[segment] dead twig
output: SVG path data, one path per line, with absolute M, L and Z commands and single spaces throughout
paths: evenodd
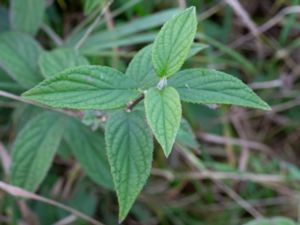
M 99 23 L 106 10 L 108 10 L 108 9 L 113 2 L 115 0 L 110 0 L 103 8 L 98 16 L 86 31 L 82 37 L 77 43 L 75 46 L 75 49 L 79 49 L 86 40 L 90 35 Z
M 4 182 L 0 181 L 0 189 L 9 194 L 16 197 L 22 197 L 26 199 L 29 199 L 38 201 L 55 206 L 69 212 L 82 219 L 94 225 L 102 225 L 104 224 L 100 222 L 70 207 L 62 204 L 51 199 L 46 198 L 25 190 L 21 188 L 11 185 L 8 184 Z
M 2 143 L 0 141 L 0 156 L 2 164 L 5 174 L 8 174 L 9 173 L 9 169 L 11 164 L 11 160 L 7 150 L 6 149 Z
M 270 154 L 272 153 L 272 149 L 266 145 L 263 144 L 258 142 L 241 139 L 235 138 L 225 138 L 225 137 L 212 134 L 198 133 L 197 136 L 200 139 L 211 143 L 218 144 L 222 144 L 230 143 L 233 145 L 244 146 L 251 149 L 260 151 L 265 153 Z

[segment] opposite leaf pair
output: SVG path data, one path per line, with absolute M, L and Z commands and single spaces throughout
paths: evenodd
M 48 78 L 34 88 L 26 92 L 23 96 L 29 99 L 54 107 L 58 107 L 84 110 L 89 109 L 114 111 L 110 117 L 105 127 L 105 136 L 107 147 L 107 153 L 115 188 L 117 192 L 120 207 L 119 219 L 123 221 L 139 193 L 142 189 L 150 173 L 153 149 L 152 137 L 143 114 L 137 110 L 116 111 L 127 107 L 127 105 L 142 99 L 141 96 L 145 95 L 145 112 L 148 123 L 154 135 L 162 147 L 166 156 L 170 154 L 173 145 L 180 125 L 181 115 L 181 105 L 180 100 L 194 103 L 213 104 L 233 104 L 263 109 L 269 109 L 268 105 L 262 100 L 249 88 L 239 80 L 229 75 L 212 70 L 200 69 L 191 69 L 178 72 L 189 54 L 196 32 L 197 22 L 194 6 L 174 17 L 165 24 L 159 33 L 153 45 L 145 47 L 132 60 L 125 74 L 109 67 L 97 66 L 82 66 L 66 70 L 52 77 Z

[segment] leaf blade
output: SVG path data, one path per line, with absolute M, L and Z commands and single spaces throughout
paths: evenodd
M 35 191 L 43 180 L 46 175 L 62 137 L 64 129 L 63 128 L 63 120 L 56 114 L 46 112 L 32 119 L 21 131 L 18 135 L 15 142 L 12 155 L 11 178 L 12 184 L 23 188 L 29 191 Z
M 155 75 L 155 72 L 153 67 L 151 63 L 152 51 L 152 45 L 148 45 L 139 51 L 133 58 L 128 66 L 125 74 L 135 80 L 138 84 L 140 88 L 145 89 L 154 85 L 159 82 L 159 78 Z
M 45 4 L 46 1 L 42 0 L 32 0 L 28 1 L 20 0 L 12 0 L 10 5 L 11 23 L 13 29 L 16 30 L 28 33 L 34 35 L 35 35 L 39 28 L 42 22 L 46 5 Z
M 159 77 L 167 77 L 171 76 L 179 70 L 187 57 L 195 36 L 197 27 L 197 22 L 195 10 L 195 7 L 190 7 L 181 13 L 177 15 L 171 19 L 164 25 L 154 41 L 152 53 L 152 62 L 156 72 Z
M 96 183 L 109 189 L 113 189 L 112 176 L 111 178 L 110 170 L 106 153 L 104 135 L 100 132 L 93 132 L 87 127 L 82 124 L 78 121 L 73 118 L 69 123 L 64 137 L 68 145 L 70 146 L 73 153 L 83 169 L 90 178 L 96 182 Z
M 177 92 L 174 88 L 170 87 L 166 87 L 161 90 L 154 88 L 148 90 L 145 96 L 145 107 L 146 117 L 149 125 L 156 138 L 162 147 L 165 154 L 167 156 L 171 153 L 172 147 L 175 141 L 177 133 L 179 129 L 182 111 L 179 96 Z
M 39 74 L 37 62 L 38 58 L 42 51 L 42 49 L 38 43 L 33 39 L 29 36 L 25 34 L 14 32 L 6 32 L 0 35 L 0 67 L 21 86 L 24 88 L 30 88 L 42 80 L 42 76 Z
M 97 109 L 106 110 L 113 109 L 125 106 L 130 101 L 136 98 L 140 94 L 136 88 L 136 83 L 130 79 L 125 77 L 122 73 L 112 68 L 101 66 L 81 66 L 75 68 L 66 70 L 53 77 L 47 79 L 32 89 L 23 94 L 24 97 L 52 107 L 79 109 Z
M 40 57 L 39 58 L 39 65 L 42 73 L 45 78 L 47 78 L 53 76 L 58 73 L 63 71 L 63 70 L 78 66 L 89 65 L 89 63 L 87 59 L 79 54 L 79 52 L 72 49 L 65 49 L 61 48 L 63 49 L 56 49 L 52 51 L 42 53 Z
M 153 146 L 152 137 L 145 121 L 138 111 L 134 111 L 130 113 L 124 112 L 116 112 L 110 117 L 107 123 L 105 137 L 107 145 L 107 152 L 113 178 L 118 198 L 119 206 L 119 220 L 123 220 L 128 213 L 136 198 L 145 184 L 147 179 L 150 174 L 153 150 Z
M 262 100 L 246 85 L 238 79 L 228 74 L 221 72 L 213 70 L 205 69 L 190 69 L 181 71 L 169 80 L 170 85 L 176 88 L 180 95 L 181 100 L 183 101 L 202 104 L 232 104 L 241 106 L 248 107 L 256 108 L 266 110 L 271 110 L 267 103 Z

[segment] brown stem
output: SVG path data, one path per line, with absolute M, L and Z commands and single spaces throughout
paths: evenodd
M 127 106 L 126 111 L 131 112 L 134 107 L 135 106 L 144 99 L 145 95 L 144 97 L 144 94 L 141 95 L 136 99 L 132 102 L 129 102 Z

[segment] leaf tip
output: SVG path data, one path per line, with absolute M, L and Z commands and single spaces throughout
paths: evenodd
M 263 110 L 270 111 L 272 110 L 271 106 L 265 102 L 264 101 L 264 106 L 262 108 Z

